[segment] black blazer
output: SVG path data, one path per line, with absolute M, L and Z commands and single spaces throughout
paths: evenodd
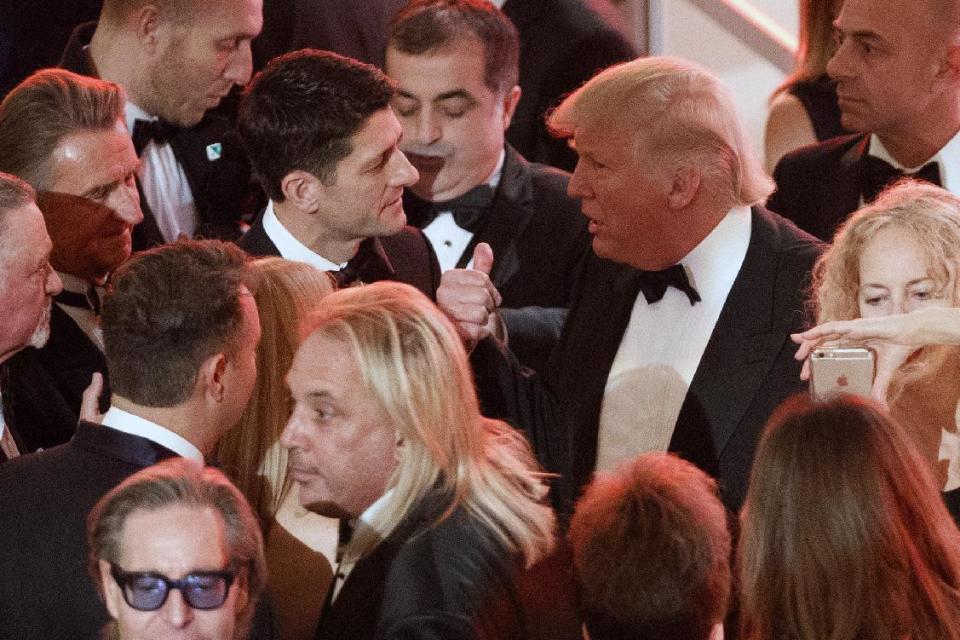
M 561 564 L 535 566 L 532 570 L 522 570 L 517 558 L 492 537 L 488 531 L 461 508 L 438 524 L 434 524 L 446 503 L 430 495 L 379 545 L 356 565 L 349 574 L 335 601 L 322 613 L 315 640 L 384 640 L 388 639 L 457 640 L 515 640 L 539 638 L 558 640 L 580 640 L 580 626 L 575 617 L 571 575 L 558 570 Z M 543 590 L 549 584 L 550 596 L 545 598 Z
M 37 453 L 16 458 L 0 465 L 0 567 L 0 637 L 21 640 L 70 640 L 99 637 L 99 629 L 110 619 L 87 574 L 86 516 L 100 497 L 133 473 L 175 454 L 151 441 L 100 425 L 81 422 L 73 439 L 66 444 Z
M 587 219 L 580 211 L 580 201 L 565 194 L 570 175 L 551 167 L 528 162 L 508 144 L 503 169 L 492 207 L 466 251 L 471 253 L 478 242 L 488 242 L 493 250 L 494 258 L 491 280 L 502 296 L 501 312 L 508 330 L 511 348 L 523 364 L 536 368 L 542 367 L 559 336 L 579 267 L 590 246 Z
M 50 338 L 42 349 L 26 348 L 1 365 L 5 370 L 6 383 L 2 389 L 5 420 L 23 447 L 19 450 L 24 453 L 63 444 L 70 440 L 76 430 L 83 391 L 89 386 L 93 372 L 100 372 L 104 379 L 104 389 L 100 399 L 100 411 L 109 409 L 110 389 L 105 356 L 58 304 L 53 303 L 51 309 Z
M 241 235 L 240 221 L 249 222 L 264 200 L 262 193 L 255 181 L 238 135 L 229 120 L 208 112 L 201 122 L 191 128 L 178 128 L 169 141 L 177 161 L 183 169 L 195 201 L 199 222 L 195 236 L 231 240 L 237 239 Z M 78 26 L 74 31 L 63 55 L 60 66 L 76 73 L 96 77 L 97 73 L 85 49 L 96 30 L 97 22 L 88 22 Z M 135 228 L 133 234 L 133 250 L 141 250 L 164 242 L 158 226 L 141 190 L 140 204 L 144 214 L 144 221 Z
M 603 18 L 585 6 L 581 0 L 507 0 L 502 9 L 518 28 L 520 42 L 519 79 L 522 94 L 507 135 L 508 141 L 527 159 L 572 171 L 578 157 L 564 141 L 553 138 L 545 127 L 545 114 L 558 103 L 562 97 L 576 89 L 600 70 L 614 64 L 630 60 L 637 56 L 636 50 L 618 31 L 605 22 Z
M 369 239 L 380 258 L 379 264 L 370 262 L 360 274 L 361 280 L 368 283 L 384 280 L 392 280 L 409 284 L 419 289 L 432 300 L 436 301 L 436 292 L 440 279 L 440 268 L 435 254 L 429 242 L 422 232 L 412 227 L 407 226 L 395 235 Z M 253 257 L 272 256 L 280 256 L 280 252 L 264 230 L 261 214 L 250 228 L 237 242 L 238 246 Z
M 787 154 L 777 163 L 773 176 L 778 188 L 766 203 L 769 209 L 795 222 L 800 228 L 825 241 L 831 241 L 836 230 L 850 214 L 859 208 L 861 196 L 860 175 L 860 159 L 867 153 L 869 146 L 869 134 L 856 134 L 829 140 L 804 147 Z
M 743 500 L 759 432 L 774 409 L 787 397 L 801 388 L 800 363 L 792 358 L 796 350 L 788 335 L 804 327 L 803 305 L 809 271 L 823 246 L 788 222 L 759 208 L 754 208 L 748 251 L 711 335 L 680 412 L 669 449 L 690 460 L 718 479 L 725 505 L 736 513 Z M 627 326 L 639 288 L 636 269 L 596 257 L 592 252 L 583 267 L 561 340 L 541 376 L 520 370 L 512 356 L 491 339 L 481 342 L 471 355 L 485 412 L 493 417 L 504 417 L 527 432 L 544 467 L 562 475 L 554 496 L 564 518 L 569 515 L 582 487 L 590 480 L 596 461 L 598 420 L 608 374 Z

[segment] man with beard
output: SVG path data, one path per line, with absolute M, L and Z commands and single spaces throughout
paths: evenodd
M 503 13 L 484 0 L 420 0 L 411 3 L 393 19 L 386 56 L 386 73 L 399 85 L 393 104 L 405 132 L 400 147 L 419 171 L 420 180 L 405 191 L 404 207 L 411 224 L 424 230 L 438 255 L 443 270 L 469 265 L 476 244 L 490 243 L 496 260 L 490 278 L 502 296 L 502 313 L 512 349 L 524 365 L 540 368 L 559 335 L 579 261 L 588 249 L 587 219 L 580 214 L 580 201 L 565 194 L 570 176 L 561 171 L 528 162 L 503 139 L 521 94 L 517 85 L 519 45 L 516 29 Z
M 61 65 L 69 70 L 115 82 L 125 89 L 127 100 L 123 116 L 143 165 L 137 176 L 145 212 L 145 221 L 136 231 L 134 243 L 137 249 L 158 243 L 175 241 L 180 235 L 234 239 L 240 236 L 240 216 L 251 208 L 252 185 L 247 164 L 228 120 L 206 112 L 218 105 L 234 86 L 246 84 L 252 71 L 251 41 L 262 28 L 262 0 L 105 0 L 99 22 L 79 25 L 67 46 Z
M 0 173 L 0 364 L 25 347 L 42 348 L 49 337 L 51 297 L 61 291 L 61 284 L 49 261 L 52 244 L 45 228 L 42 215 L 36 205 L 34 190 L 25 182 L 8 174 Z M 0 462 L 18 456 L 22 441 L 6 423 L 0 409 Z M 0 398 L 3 389 L 0 379 Z
M 139 163 L 122 119 L 124 96 L 118 85 L 56 69 L 40 70 L 15 88 L 0 105 L 0 169 L 26 180 L 37 192 L 37 201 L 53 244 L 49 260 L 65 287 L 56 297 L 51 313 L 49 342 L 42 349 L 22 351 L 6 363 L 11 381 L 4 395 L 6 419 L 20 435 L 26 452 L 67 442 L 76 429 L 82 394 L 95 372 L 106 375 L 102 333 L 99 324 L 99 295 L 110 272 L 130 257 L 132 228 L 143 219 L 134 177 Z

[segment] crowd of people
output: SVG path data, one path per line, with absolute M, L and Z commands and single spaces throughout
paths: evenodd
M 801 2 L 803 42 L 796 71 L 771 102 L 766 169 L 744 133 L 727 90 L 709 71 L 678 57 L 637 57 L 623 36 L 579 0 L 419 0 L 379 3 L 362 17 L 330 2 L 322 19 L 296 4 L 255 0 L 105 0 L 97 21 L 77 26 L 57 67 L 37 70 L 11 88 L 0 108 L 0 638 L 49 640 L 82 638 L 592 640 L 960 639 L 960 196 L 960 4 L 959 0 Z M 810 354 L 830 346 L 866 346 L 875 362 L 871 396 L 809 397 Z M 316 33 L 335 16 L 344 23 L 328 40 Z

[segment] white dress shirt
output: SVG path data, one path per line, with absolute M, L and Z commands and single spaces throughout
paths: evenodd
M 198 448 L 178 434 L 158 424 L 115 407 L 111 407 L 103 416 L 102 424 L 122 432 L 145 438 L 170 450 L 178 455 L 195 461 L 204 464 L 204 457 Z
M 278 218 L 274 210 L 274 204 L 271 199 L 265 209 L 262 222 L 265 233 L 277 248 L 281 256 L 285 259 L 307 263 L 321 270 L 335 272 L 341 269 L 347 263 L 339 264 L 335 263 L 321 256 L 295 238 L 283 225 Z
M 648 451 L 664 451 L 668 448 L 682 404 L 727 297 L 745 257 L 751 234 L 752 215 L 749 207 L 738 207 L 731 210 L 705 239 L 680 262 L 685 269 L 691 284 L 701 297 L 701 301 L 691 306 L 687 294 L 669 286 L 660 302 L 648 303 L 642 292 L 637 296 L 630 319 L 608 376 L 600 412 L 596 469 L 603 470 L 613 469 L 621 462 Z
M 74 321 L 83 332 L 100 351 L 104 351 L 103 333 L 98 319 L 92 310 L 59 303 L 56 304 Z M 62 272 L 57 272 L 62 282 L 64 290 L 86 296 L 91 285 L 88 281 L 73 275 Z
M 458 226 L 453 218 L 452 211 L 439 212 L 437 217 L 427 226 L 423 230 L 434 249 L 443 272 L 455 268 L 464 252 L 470 244 L 474 234 Z M 485 183 L 495 190 L 499 184 L 505 159 L 505 151 L 501 151 L 497 164 Z M 472 268 L 472 256 L 466 266 Z
M 9 460 L 20 455 L 20 453 L 10 431 L 6 426 L 3 414 L 2 405 L 2 390 L 0 390 L 0 448 Z
M 868 154 L 886 161 L 892 166 L 906 173 L 914 173 L 930 162 L 936 162 L 939 168 L 942 186 L 952 193 L 960 195 L 960 131 L 931 158 L 916 167 L 905 167 L 894 159 L 876 134 L 871 134 L 869 143 Z
M 379 498 L 372 504 L 357 518 L 350 523 L 353 530 L 362 525 L 371 526 L 371 521 L 386 505 L 393 493 L 393 489 L 390 489 Z M 331 602 L 335 600 L 347 577 L 355 565 L 355 562 L 341 562 L 336 566 L 332 589 Z M 386 538 L 389 532 L 379 531 L 381 538 Z M 339 556 L 340 550 L 337 551 Z
M 140 154 L 141 166 L 138 176 L 146 202 L 155 219 L 165 242 L 172 242 L 182 235 L 192 238 L 198 225 L 198 216 L 194 199 L 186 174 L 174 155 L 173 149 L 168 142 L 159 145 L 151 139 Z M 132 136 L 135 120 L 157 120 L 135 104 L 127 101 L 125 105 L 125 121 Z

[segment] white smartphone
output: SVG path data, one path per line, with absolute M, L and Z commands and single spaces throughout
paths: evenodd
M 842 393 L 870 397 L 875 373 L 875 356 L 872 350 L 862 347 L 820 347 L 813 351 L 810 358 L 810 389 L 814 400 L 821 401 Z

